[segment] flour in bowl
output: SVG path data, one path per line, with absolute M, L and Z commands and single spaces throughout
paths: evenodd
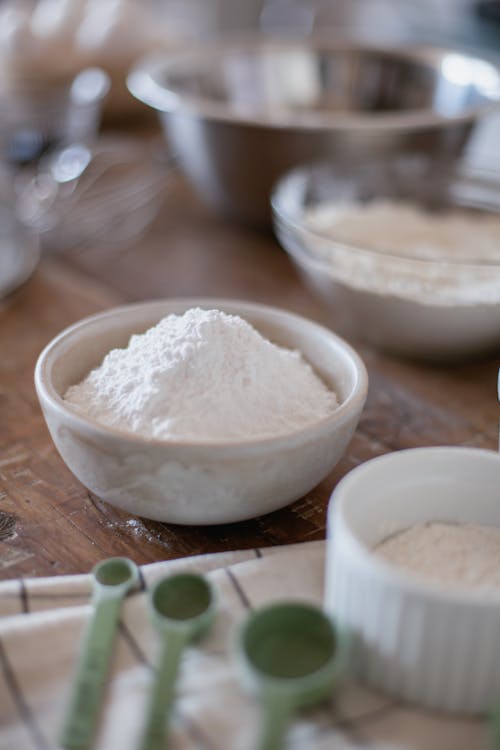
M 337 397 L 315 373 L 299 352 L 279 347 L 265 338 L 242 318 L 219 311 L 193 308 L 181 315 L 170 314 L 144 333 L 132 336 L 127 347 L 110 351 L 100 366 L 90 372 L 83 382 L 68 389 L 64 397 L 76 410 L 102 424 L 150 438 L 209 442 L 265 438 L 288 434 L 309 426 L 332 414 L 338 406 Z
M 414 525 L 390 537 L 378 544 L 374 549 L 375 554 L 386 561 L 399 566 L 408 571 L 419 574 L 442 584 L 455 584 L 478 587 L 491 587 L 500 588 L 500 528 L 475 524 L 457 524 L 438 522 Z
M 316 234 L 304 238 L 308 250 L 330 270 L 333 277 L 351 287 L 381 295 L 393 295 L 425 304 L 433 304 L 438 306 L 500 304 L 500 214 L 474 213 L 457 209 L 440 212 L 431 212 L 411 203 L 379 199 L 367 203 L 327 202 L 306 210 L 303 217 L 304 227 Z

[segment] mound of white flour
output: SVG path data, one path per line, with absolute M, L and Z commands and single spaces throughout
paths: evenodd
M 69 388 L 64 396 L 77 410 L 100 423 L 147 437 L 185 441 L 225 441 L 269 437 L 287 434 L 312 424 L 331 414 L 338 406 L 336 395 L 326 387 L 299 352 L 280 348 L 261 336 L 251 325 L 242 319 L 219 311 L 194 308 L 181 315 L 169 315 L 142 335 L 132 335 L 127 348 L 111 350 L 101 364 L 79 384 Z

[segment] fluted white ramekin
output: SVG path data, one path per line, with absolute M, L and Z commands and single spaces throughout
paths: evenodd
M 353 636 L 353 666 L 358 675 L 368 684 L 383 689 L 400 698 L 433 709 L 479 713 L 489 709 L 500 696 L 500 589 L 488 592 L 443 585 L 403 570 L 375 556 L 372 551 L 374 546 L 388 536 L 413 524 L 435 521 L 500 525 L 500 456 L 492 451 L 453 447 L 431 447 L 396 452 L 366 462 L 349 473 L 336 487 L 329 506 L 325 606 Z

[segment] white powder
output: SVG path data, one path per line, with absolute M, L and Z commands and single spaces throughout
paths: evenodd
M 181 315 L 169 315 L 142 335 L 132 335 L 127 348 L 110 350 L 99 367 L 91 372 L 83 382 L 68 389 L 64 397 L 79 411 L 103 424 L 149 437 L 187 441 L 225 441 L 268 437 L 287 434 L 312 424 L 330 415 L 338 406 L 336 395 L 322 382 L 299 352 L 280 348 L 261 336 L 251 325 L 239 317 L 218 311 L 195 308 Z
M 500 216 L 489 216 L 455 210 L 439 213 L 429 212 L 409 203 L 376 200 L 368 203 L 326 203 L 305 211 L 303 218 L 305 226 L 319 235 L 304 240 L 317 257 L 328 264 L 334 277 L 350 286 L 383 295 L 390 294 L 436 305 L 469 304 L 496 304 L 500 302 Z M 331 239 L 341 243 L 336 247 L 331 247 Z M 354 252 L 348 245 L 361 249 Z M 327 243 L 320 236 L 331 238 Z
M 458 584 L 483 588 L 488 587 L 500 587 L 500 528 L 473 524 L 457 524 L 435 522 L 431 523 L 415 525 L 384 540 L 374 548 L 374 552 L 386 561 L 443 584 Z

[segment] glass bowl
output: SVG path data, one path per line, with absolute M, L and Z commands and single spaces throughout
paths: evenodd
M 29 86 L 9 87 L 0 85 L 0 153 L 3 160 L 14 170 L 28 165 L 33 166 L 44 156 L 65 144 L 91 142 L 95 137 L 99 128 L 103 103 L 109 88 L 109 79 L 105 72 L 97 68 L 86 68 L 71 79 L 58 82 L 44 87 L 35 81 Z
M 334 325 L 347 336 L 366 341 L 374 346 L 399 355 L 435 360 L 466 357 L 484 353 L 500 345 L 500 174 L 457 163 L 453 165 L 417 156 L 402 156 L 388 161 L 373 161 L 351 168 L 321 164 L 300 167 L 285 175 L 274 188 L 271 200 L 276 235 L 295 263 L 306 281 L 331 310 Z M 332 221 L 333 213 L 353 207 L 360 208 L 358 236 L 364 235 L 363 242 L 351 240 Z M 380 227 L 378 232 L 369 222 L 368 211 L 385 204 L 397 209 L 400 222 Z M 404 236 L 414 212 L 428 224 L 426 242 L 409 242 Z M 451 218 L 456 225 L 445 249 L 438 251 L 440 219 Z
M 30 278 L 38 265 L 40 254 L 40 249 L 37 235 L 20 220 L 16 212 L 16 200 L 13 190 L 11 176 L 4 164 L 0 160 L 0 311 L 11 299 L 10 295 L 14 292 Z

